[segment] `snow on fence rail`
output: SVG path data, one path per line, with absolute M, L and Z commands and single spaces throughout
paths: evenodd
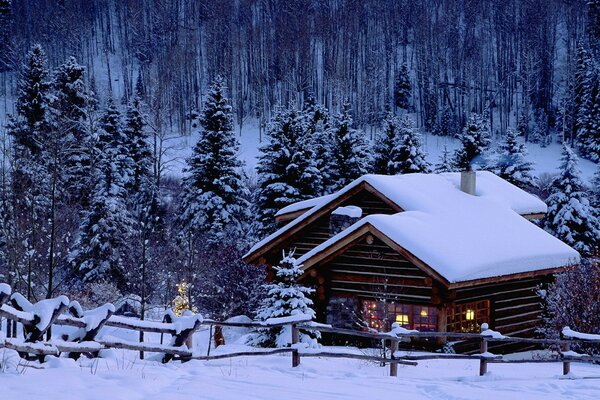
M 563 374 L 569 374 L 571 362 L 591 362 L 600 363 L 600 357 L 575 352 L 569 349 L 573 343 L 595 343 L 600 345 L 600 334 L 579 333 L 566 326 L 561 333 L 562 339 L 530 338 L 509 337 L 487 328 L 487 324 L 483 324 L 481 333 L 445 332 L 422 332 L 402 328 L 396 322 L 390 332 L 360 331 L 338 328 L 314 322 L 308 317 L 303 315 L 248 322 L 218 321 L 203 318 L 199 315 L 177 316 L 169 310 L 162 322 L 142 320 L 113 315 L 116 308 L 110 303 L 95 309 L 84 311 L 77 301 L 69 302 L 65 295 L 32 304 L 19 293 L 12 293 L 8 285 L 0 283 L 0 317 L 23 325 L 24 339 L 10 337 L 10 328 L 7 337 L 0 330 L 0 346 L 17 351 L 24 358 L 36 358 L 43 362 L 47 355 L 58 356 L 67 352 L 70 358 L 78 358 L 82 354 L 96 358 L 100 350 L 114 348 L 139 351 L 142 358 L 144 352 L 159 353 L 161 361 L 165 363 L 175 359 L 184 361 L 192 359 L 204 361 L 244 356 L 263 356 L 289 353 L 292 358 L 292 367 L 297 367 L 302 357 L 348 358 L 389 364 L 390 376 L 397 376 L 397 364 L 416 366 L 418 361 L 437 359 L 465 359 L 478 360 L 480 364 L 479 375 L 486 375 L 489 363 L 518 363 L 559 362 L 563 364 Z M 192 351 L 191 336 L 203 326 L 214 327 L 272 328 L 290 326 L 291 336 L 291 347 L 211 355 L 199 355 Z M 390 358 L 306 348 L 299 343 L 300 329 L 381 341 L 384 347 L 390 348 Z M 439 338 L 479 342 L 480 354 L 449 354 L 437 353 L 410 355 L 399 352 L 399 343 L 422 338 Z M 488 342 L 526 343 L 561 346 L 555 357 L 543 359 L 529 360 L 508 359 L 488 352 Z M 161 333 L 161 343 L 154 343 L 99 339 L 95 338 L 103 326 L 107 326 L 142 332 Z M 62 340 L 50 339 L 50 329 L 52 325 L 63 325 L 78 328 Z M 172 338 L 168 344 L 162 344 L 162 334 L 169 334 Z M 42 340 L 46 333 L 47 341 Z

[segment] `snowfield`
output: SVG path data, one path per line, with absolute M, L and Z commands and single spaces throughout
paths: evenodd
M 478 377 L 479 363 L 471 360 L 441 360 L 421 361 L 417 367 L 398 365 L 398 377 L 388 377 L 389 368 L 373 363 L 355 360 L 319 358 L 302 358 L 300 367 L 292 368 L 290 355 L 276 355 L 205 361 L 175 362 L 164 364 L 146 359 L 141 362 L 135 352 L 120 350 L 105 351 L 102 359 L 89 360 L 85 358 L 75 361 L 64 358 L 51 358 L 46 364 L 20 362 L 17 353 L 0 348 L 0 395 L 0 399 L 37 400 L 120 400 L 251 399 L 261 400 L 352 399 L 511 399 L 598 399 L 600 395 L 600 366 L 584 364 L 572 364 L 570 377 L 561 376 L 562 368 L 561 363 L 541 364 L 490 364 L 488 376 Z M 226 335 L 231 344 L 214 349 L 211 354 L 248 350 L 243 333 L 230 331 Z M 195 351 L 206 354 L 207 330 L 194 335 Z M 113 336 L 133 340 L 136 333 L 112 328 L 106 330 L 104 337 Z M 158 340 L 158 335 L 147 335 L 150 341 Z M 345 348 L 345 351 L 366 352 L 353 348 Z M 323 350 L 343 351 L 338 347 Z M 537 357 L 532 352 L 522 356 Z

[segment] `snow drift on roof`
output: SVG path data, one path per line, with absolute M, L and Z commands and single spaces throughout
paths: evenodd
M 579 254 L 570 247 L 522 217 L 496 199 L 492 200 L 485 196 L 472 196 L 457 190 L 451 181 L 440 175 L 410 174 L 395 177 L 394 200 L 406 211 L 392 215 L 370 215 L 310 251 L 299 259 L 300 264 L 366 224 L 370 224 L 435 270 L 451 283 L 559 267 L 579 261 Z M 391 180 L 385 179 L 377 184 L 384 185 L 390 184 Z M 368 177 L 369 181 L 378 180 L 378 177 Z
M 335 194 L 331 194 L 329 195 L 321 196 L 306 200 L 297 202 L 289 205 L 279 210 L 274 216 L 278 216 L 302 210 L 306 210 L 329 200 L 335 196 Z
M 476 195 L 480 197 L 485 198 L 499 202 L 521 215 L 530 214 L 547 213 L 547 207 L 545 203 L 535 196 L 519 188 L 489 171 L 478 171 L 476 174 Z M 461 173 L 444 173 L 440 175 L 447 179 L 458 189 L 460 189 Z

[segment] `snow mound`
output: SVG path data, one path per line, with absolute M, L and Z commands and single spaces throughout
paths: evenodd
M 337 215 L 341 215 L 346 216 L 352 218 L 360 218 L 362 215 L 362 210 L 360 207 L 354 206 L 345 206 L 335 209 L 332 213 L 332 214 Z

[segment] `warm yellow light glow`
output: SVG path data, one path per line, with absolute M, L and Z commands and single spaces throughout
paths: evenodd
M 409 324 L 409 316 L 406 314 L 397 314 L 395 319 L 399 324 L 404 325 Z
M 427 309 L 426 308 L 422 308 L 420 314 L 421 317 L 427 317 L 428 315 Z
M 475 314 L 474 310 L 470 309 L 467 309 L 466 312 L 466 320 L 474 320 L 475 318 Z

